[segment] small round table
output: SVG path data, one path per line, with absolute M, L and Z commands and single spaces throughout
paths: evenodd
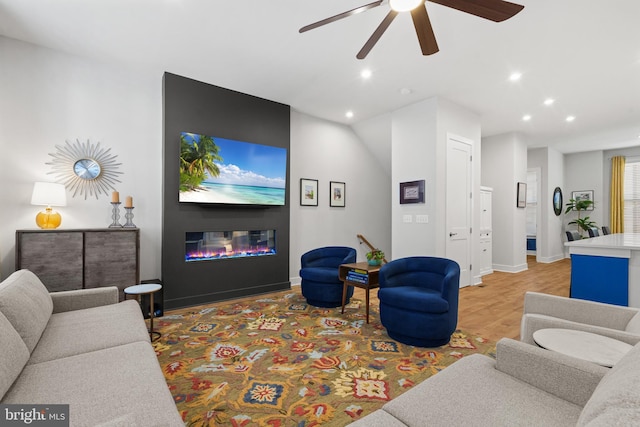
M 153 322 L 155 309 L 154 306 L 154 293 L 162 289 L 162 285 L 158 284 L 140 284 L 136 285 L 130 286 L 124 289 L 125 296 L 128 295 L 135 295 L 142 309 L 144 315 L 144 308 L 142 308 L 142 300 L 141 296 L 147 294 L 150 296 L 150 312 L 149 316 L 150 322 L 150 326 L 149 330 L 150 338 L 153 341 L 162 335 L 158 332 L 153 331 Z
M 624 342 L 608 337 L 588 332 L 576 330 L 556 328 L 539 329 L 533 333 L 533 340 L 541 347 L 560 353 L 608 367 L 614 366 L 632 347 L 632 346 Z

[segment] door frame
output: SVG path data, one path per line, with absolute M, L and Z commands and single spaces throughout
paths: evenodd
M 474 263 L 474 249 L 476 240 L 473 231 L 474 226 L 473 215 L 475 204 L 476 194 L 474 184 L 475 184 L 474 175 L 473 160 L 469 161 L 469 180 L 468 184 L 471 195 L 467 215 L 467 219 L 470 229 L 467 247 L 467 258 L 471 267 Z M 446 145 L 445 168 L 449 167 L 449 161 L 448 154 L 451 141 L 455 141 L 469 146 L 470 155 L 473 159 L 474 147 L 474 141 L 468 138 L 463 137 L 447 132 L 446 137 Z M 446 212 L 449 182 L 445 182 L 445 228 L 444 232 L 445 240 L 445 256 L 448 256 L 447 252 L 448 246 L 448 239 L 447 235 L 449 227 L 448 226 Z M 471 286 L 475 284 L 474 271 L 476 270 L 468 267 L 468 283 L 460 283 L 460 287 Z M 448 170 L 445 170 L 445 178 L 448 177 Z

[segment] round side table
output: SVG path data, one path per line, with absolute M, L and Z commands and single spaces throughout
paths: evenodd
M 151 341 L 158 339 L 161 335 L 160 333 L 153 330 L 153 324 L 155 308 L 154 305 L 154 293 L 162 289 L 162 285 L 158 284 L 141 284 L 130 286 L 124 289 L 125 297 L 128 295 L 135 295 L 142 309 L 144 315 L 144 310 L 142 307 L 142 300 L 141 296 L 147 294 L 150 296 L 150 316 L 149 314 L 150 323 L 149 332 Z

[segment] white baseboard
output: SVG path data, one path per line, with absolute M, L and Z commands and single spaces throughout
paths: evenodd
M 537 262 L 542 263 L 551 263 L 559 261 L 565 258 L 564 254 L 559 254 L 549 257 L 539 257 L 537 258 Z
M 496 271 L 512 273 L 517 273 L 528 270 L 528 266 L 525 262 L 524 264 L 513 266 L 507 265 L 493 264 L 493 270 Z

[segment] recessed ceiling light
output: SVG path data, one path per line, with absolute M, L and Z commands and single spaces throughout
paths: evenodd
M 411 89 L 407 88 L 401 88 L 399 91 L 399 93 L 403 95 L 408 95 L 412 93 Z
M 548 106 L 552 105 L 555 101 L 555 100 L 551 98 L 547 98 L 546 100 L 545 98 L 544 105 Z
M 354 114 L 353 111 L 347 111 L 345 114 L 346 117 L 349 118 L 353 118 Z
M 361 76 L 363 79 L 367 79 L 371 77 L 372 75 L 372 71 L 368 69 L 365 69 L 361 71 Z
M 531 120 L 532 116 L 531 118 L 531 115 L 527 115 L 529 114 L 525 115 L 522 118 L 523 121 L 527 121 Z
M 509 80 L 514 82 L 520 80 L 522 76 L 522 74 L 518 72 L 514 72 L 509 76 Z
M 575 120 L 575 116 L 567 116 L 566 121 L 569 122 L 573 122 Z

